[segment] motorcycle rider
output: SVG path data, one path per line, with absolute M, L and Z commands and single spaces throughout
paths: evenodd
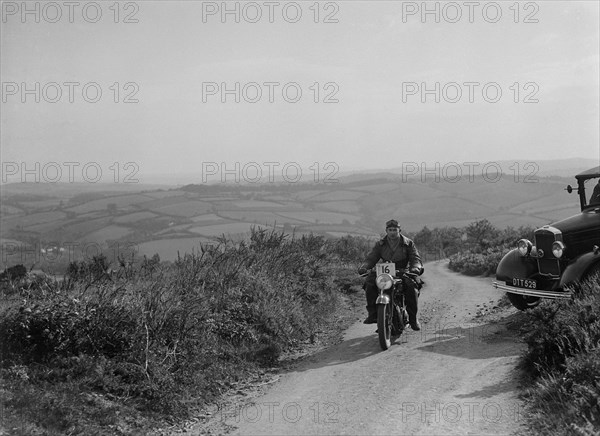
M 364 274 L 369 269 L 373 268 L 381 258 L 386 262 L 394 262 L 397 270 L 408 268 L 409 273 L 422 274 L 423 266 L 419 253 L 413 241 L 401 234 L 398 221 L 392 219 L 386 222 L 386 236 L 377 242 L 358 270 L 359 274 Z M 418 297 L 419 293 L 416 283 L 412 280 L 404 279 L 405 300 L 411 328 L 416 331 L 420 330 L 420 324 L 418 320 Z M 375 282 L 375 275 L 373 271 L 366 279 L 364 285 L 366 296 L 368 316 L 364 321 L 365 324 L 377 323 L 377 311 L 376 302 L 379 292 Z

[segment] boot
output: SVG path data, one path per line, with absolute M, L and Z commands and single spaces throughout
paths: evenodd
M 412 330 L 419 331 L 421 328 L 420 323 L 418 320 L 418 291 L 411 285 L 413 284 L 408 284 L 405 289 L 404 293 L 405 297 L 406 307 L 408 313 L 409 323 L 412 329 Z
M 377 308 L 372 306 L 367 306 L 368 315 L 366 319 L 362 322 L 365 324 L 372 324 L 377 323 Z
M 376 302 L 378 294 L 378 291 L 373 278 L 372 282 L 368 280 L 365 284 L 365 293 L 367 305 L 366 308 L 368 312 L 368 316 L 363 323 L 366 324 L 370 324 L 377 323 L 377 309 Z

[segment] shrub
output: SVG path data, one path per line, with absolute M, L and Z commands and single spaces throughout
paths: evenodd
M 468 252 L 464 254 L 460 253 L 450 256 L 449 268 L 454 271 L 467 275 L 475 276 L 476 275 L 483 275 L 488 276 L 494 274 L 499 262 L 508 250 L 496 249 L 490 249 L 483 253 L 474 253 Z
M 600 349 L 595 349 L 588 353 L 582 353 L 566 359 L 564 372 L 547 374 L 541 377 L 529 391 L 531 402 L 528 407 L 532 412 L 534 429 L 541 434 L 558 434 L 573 435 L 598 434 L 600 427 Z
M 532 427 L 539 434 L 590 435 L 600 433 L 600 277 L 596 276 L 574 288 L 574 298 L 569 301 L 546 301 L 529 312 L 531 317 L 529 323 L 524 326 L 525 337 L 528 347 L 521 360 L 521 365 L 532 377 L 534 384 L 528 391 L 531 401 L 529 405 Z
M 526 326 L 524 339 L 528 345 L 528 350 L 523 359 L 523 366 L 534 375 L 538 375 L 555 371 L 564 371 L 567 359 L 581 353 L 586 353 L 596 348 L 600 343 L 600 284 L 596 281 L 591 280 L 580 285 L 575 291 L 575 297 L 571 300 L 545 301 L 530 312 L 531 319 Z
M 214 400 L 226 386 L 263 366 L 273 366 L 284 351 L 310 338 L 336 319 L 332 316 L 339 304 L 339 286 L 334 278 L 340 261 L 324 238 L 311 235 L 294 238 L 275 231 L 252 230 L 249 241 L 237 242 L 223 238 L 217 244 L 202 246 L 200 253 L 184 255 L 172 263 L 160 263 L 158 258 L 142 260 L 138 266 L 123 261 L 114 273 L 108 273 L 108 263 L 101 257 L 71 265 L 65 281 L 49 283 L 53 291 L 42 294 L 22 294 L 24 298 L 6 308 L 0 316 L 0 369 L 11 376 L 13 387 L 25 383 L 29 389 L 16 389 L 32 397 L 38 386 L 48 391 L 48 395 L 63 389 L 93 391 L 125 400 L 140 410 L 173 416 L 184 416 L 196 405 Z M 26 407 L 27 401 L 18 394 L 8 407 Z M 54 423 L 55 430 L 65 432 L 66 423 Z

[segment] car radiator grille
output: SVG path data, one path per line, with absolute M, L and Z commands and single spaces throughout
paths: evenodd
M 557 239 L 554 233 L 546 231 L 538 231 L 535 235 L 535 245 L 538 251 L 543 250 L 543 257 L 538 257 L 538 269 L 541 274 L 559 276 L 561 272 L 559 262 L 552 254 L 552 245 Z

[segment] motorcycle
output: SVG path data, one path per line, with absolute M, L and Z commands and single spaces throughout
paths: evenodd
M 386 350 L 390 347 L 392 342 L 400 336 L 409 323 L 408 313 L 406 309 L 404 291 L 404 280 L 412 280 L 415 282 L 417 289 L 421 289 L 423 283 L 418 278 L 418 274 L 412 273 L 405 270 L 396 270 L 394 263 L 391 262 L 387 263 L 380 263 L 375 266 L 376 277 L 375 282 L 379 290 L 379 295 L 376 300 L 377 310 L 377 330 L 380 346 L 382 350 Z M 365 277 L 374 271 L 370 270 L 361 276 Z

